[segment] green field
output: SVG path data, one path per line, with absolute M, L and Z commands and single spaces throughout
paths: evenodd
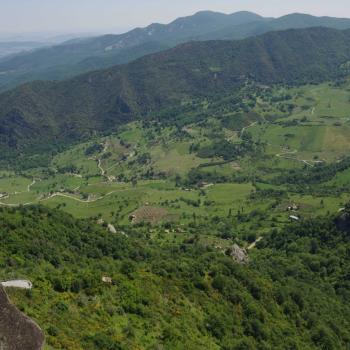
M 271 226 L 271 220 L 282 223 L 288 221 L 289 214 L 285 209 L 292 203 L 298 203 L 298 217 L 308 217 L 339 210 L 349 197 L 350 179 L 349 169 L 345 169 L 308 187 L 300 188 L 290 183 L 284 185 L 276 183 L 290 172 L 300 172 L 300 176 L 312 168 L 334 164 L 348 155 L 350 149 L 348 108 L 350 103 L 350 82 L 340 87 L 327 84 L 290 88 L 273 87 L 266 91 L 254 90 L 249 101 L 255 117 L 227 113 L 221 118 L 214 116 L 202 121 L 185 125 L 181 129 L 171 126 L 162 127 L 152 123 L 146 127 L 137 122 L 123 126 L 118 132 L 107 137 L 96 138 L 86 143 L 79 144 L 54 156 L 49 167 L 28 170 L 18 174 L 5 170 L 1 171 L 0 192 L 4 195 L 0 202 L 5 206 L 43 204 L 53 208 L 60 208 L 79 218 L 95 217 L 116 225 L 129 223 L 129 217 L 136 209 L 148 207 L 165 209 L 181 225 L 194 219 L 204 222 L 214 217 L 225 218 L 231 215 L 265 212 L 264 216 L 254 219 L 251 225 L 241 223 L 238 229 L 244 232 L 251 230 L 263 232 Z M 239 147 L 248 143 L 250 148 L 238 155 L 231 156 L 224 153 L 228 147 Z M 225 145 L 225 150 L 217 146 L 217 150 L 211 151 L 211 147 L 218 144 Z M 332 194 L 332 187 L 338 190 Z M 194 169 L 197 177 L 193 180 Z M 246 142 L 246 135 L 251 138 Z

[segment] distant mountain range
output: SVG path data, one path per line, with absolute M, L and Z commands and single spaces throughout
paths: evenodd
M 318 17 L 302 14 L 293 14 L 278 18 L 265 18 L 251 12 L 240 12 L 228 15 L 209 11 L 203 11 L 191 16 L 178 19 L 167 25 L 159 24 L 152 24 L 145 28 L 138 28 L 121 35 L 108 35 L 85 39 L 73 40 L 54 46 L 37 50 L 33 52 L 21 54 L 14 57 L 0 59 L 0 89 L 4 90 L 28 81 L 40 79 L 47 80 L 60 80 L 93 70 L 106 68 L 119 64 L 126 63 L 145 55 L 161 51 L 189 41 L 220 40 L 227 40 L 242 39 L 272 31 L 297 28 L 325 27 L 343 30 L 350 28 L 350 19 L 323 17 Z
M 9 41 L 11 42 L 0 42 L 0 59 L 4 57 L 21 53 L 28 51 L 31 51 L 48 45 L 43 43 L 37 42 L 27 42 L 23 41 L 19 42 L 13 41 Z M 10 59 L 9 56 L 8 59 Z
M 248 80 L 263 84 L 272 84 L 276 83 L 291 84 L 315 83 L 338 77 L 348 73 L 350 57 L 350 30 L 342 31 L 324 28 L 310 28 L 267 33 L 261 36 L 239 41 L 211 41 L 186 43 L 166 51 L 147 56 L 125 65 L 116 66 L 110 69 L 88 73 L 63 82 L 35 82 L 26 84 L 0 95 L 0 151 L 2 159 L 11 157 L 15 154 L 42 152 L 86 138 L 98 132 L 108 133 L 123 123 L 149 116 L 154 116 L 165 108 L 176 108 L 184 102 L 195 99 L 212 98 L 218 99 L 239 89 Z
M 31 33 L 20 35 L 22 34 L 8 34 L 0 33 L 0 59 L 10 60 L 13 58 L 8 56 L 20 54 L 26 54 L 29 52 L 46 47 L 51 47 L 54 45 L 59 45 L 65 42 L 73 43 L 76 38 L 80 40 L 83 38 L 92 37 L 93 34 L 84 33 L 76 34 L 70 34 L 36 33 Z

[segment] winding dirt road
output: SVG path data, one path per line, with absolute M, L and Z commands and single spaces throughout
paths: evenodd
M 305 164 L 311 167 L 314 167 L 314 164 L 310 163 L 310 161 L 301 159 L 299 159 L 295 157 L 287 156 L 289 155 L 296 154 L 299 152 L 296 150 L 293 151 L 285 152 L 284 153 L 276 154 L 276 157 L 281 158 L 293 160 L 304 163 Z

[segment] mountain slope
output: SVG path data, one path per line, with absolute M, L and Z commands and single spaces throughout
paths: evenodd
M 323 17 L 317 17 L 301 14 L 292 14 L 277 19 L 265 18 L 250 12 L 237 12 L 229 15 L 207 11 L 203 11 L 191 16 L 178 19 L 167 25 L 159 24 L 152 24 L 145 28 L 138 28 L 121 35 L 109 35 L 93 38 L 72 41 L 59 45 L 16 56 L 10 59 L 0 60 L 0 89 L 5 89 L 23 82 L 39 79 L 52 80 L 60 80 L 95 69 L 107 68 L 114 65 L 128 62 L 144 55 L 160 51 L 191 40 L 225 40 L 242 39 L 275 30 L 321 26 L 337 29 L 345 29 L 350 28 L 350 19 Z
M 45 46 L 48 46 L 48 44 L 37 42 L 20 42 L 12 41 L 4 42 L 0 41 L 0 59 L 5 57 L 8 56 L 13 55 L 24 52 L 25 51 L 32 51 L 36 49 L 41 48 Z
M 339 68 L 350 60 L 350 32 L 321 28 L 302 30 L 292 30 L 281 32 L 272 32 L 262 36 L 242 41 L 224 41 L 194 42 L 182 45 L 164 52 L 144 57 L 129 64 L 87 74 L 60 83 L 44 82 L 34 82 L 0 95 L 0 139 L 3 158 L 17 152 L 35 152 L 49 149 L 63 143 L 67 144 L 98 132 L 109 132 L 122 123 L 150 115 L 154 117 L 164 108 L 178 107 L 185 101 L 207 98 L 220 98 L 239 89 L 248 79 L 265 84 L 283 83 L 288 84 L 298 84 L 324 81 L 346 73 Z
M 264 21 L 255 21 L 227 27 L 210 33 L 205 33 L 195 38 L 198 40 L 212 40 L 219 39 L 228 40 L 241 39 L 263 34 L 272 31 L 277 31 L 289 29 L 299 29 L 315 27 L 326 27 L 341 30 L 350 29 L 350 19 L 346 18 L 320 17 L 311 16 L 311 15 L 295 13 L 274 19 L 268 19 Z
M 156 23 L 144 28 L 137 28 L 121 35 L 107 35 L 99 37 L 72 41 L 59 45 L 39 50 L 32 53 L 19 55 L 10 59 L 0 60 L 0 86 L 13 85 L 34 79 L 60 79 L 88 71 L 92 67 L 86 64 L 86 60 L 94 60 L 98 62 L 95 68 L 101 68 L 130 61 L 141 56 L 172 47 L 179 43 L 187 41 L 199 35 L 222 29 L 228 26 L 263 20 L 261 16 L 248 12 L 240 12 L 229 15 L 207 11 L 203 11 L 191 16 L 180 18 L 166 25 Z
M 165 239 L 162 244 L 151 236 L 146 226 L 122 227 L 127 237 L 119 233 L 111 233 L 91 220 L 78 220 L 57 210 L 50 210 L 39 206 L 16 209 L 0 209 L 2 244 L 0 248 L 1 278 L 7 278 L 15 274 L 26 276 L 32 280 L 34 287 L 31 293 L 9 291 L 12 301 L 37 321 L 45 333 L 47 345 L 52 349 L 94 350 L 99 349 L 213 349 L 346 349 L 349 342 L 349 255 L 350 243 L 348 233 L 339 231 L 331 218 L 319 218 L 271 232 L 265 237 L 254 252 L 250 252 L 250 263 L 241 265 L 215 248 L 196 239 L 194 235 L 203 231 L 211 232 L 211 228 L 193 224 L 190 229 L 183 224 L 176 242 L 166 242 L 164 228 L 156 227 L 151 230 Z M 101 280 L 108 275 L 107 284 Z

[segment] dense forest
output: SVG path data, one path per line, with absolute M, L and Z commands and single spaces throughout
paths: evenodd
M 290 225 L 281 230 L 273 229 L 250 254 L 249 264 L 239 264 L 216 248 L 200 241 L 202 230 L 211 230 L 210 224 L 200 228 L 197 221 L 181 232 L 181 244 L 156 242 L 149 234 L 155 230 L 161 235 L 166 234 L 163 226 L 152 228 L 144 224 L 117 228 L 119 233 L 113 234 L 89 220 L 78 220 L 59 211 L 37 206 L 16 209 L 0 209 L 1 242 L 0 261 L 2 279 L 26 276 L 32 279 L 35 288 L 29 292 L 9 291 L 11 298 L 20 308 L 39 323 L 46 333 L 48 345 L 56 349 L 204 349 L 347 349 L 350 342 L 349 324 L 350 224 L 347 211 L 336 217 L 323 217 Z M 111 279 L 106 283 L 101 282 L 104 275 Z

